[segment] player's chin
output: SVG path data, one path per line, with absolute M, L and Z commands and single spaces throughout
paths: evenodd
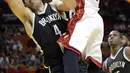
M 111 41 L 108 42 L 111 47 L 114 43 Z

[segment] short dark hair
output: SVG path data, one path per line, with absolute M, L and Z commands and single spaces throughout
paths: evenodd
M 123 35 L 129 39 L 129 38 L 128 34 L 124 33 L 120 33 Z
M 113 31 L 117 31 L 119 34 L 120 38 L 123 38 L 121 32 L 118 30 L 111 30 Z

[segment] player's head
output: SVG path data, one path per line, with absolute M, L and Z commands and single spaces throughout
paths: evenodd
M 122 34 L 122 45 L 124 46 L 128 46 L 129 42 L 129 36 L 127 34 L 123 33 Z
M 110 32 L 108 38 L 108 42 L 110 46 L 111 47 L 115 47 L 119 45 L 121 45 L 122 40 L 122 36 L 120 32 L 116 30 L 114 30 Z
M 29 8 L 33 11 L 36 12 L 34 11 L 38 11 L 38 10 L 42 5 L 42 3 L 43 5 L 42 0 L 22 0 L 25 6 Z

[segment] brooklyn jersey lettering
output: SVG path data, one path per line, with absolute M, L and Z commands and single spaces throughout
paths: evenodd
M 55 14 L 48 15 L 47 17 L 43 18 L 39 21 L 40 24 L 44 26 L 48 23 L 51 23 L 53 21 L 61 20 L 61 16 L 57 13 L 53 13 Z
M 124 56 L 125 53 L 124 50 L 125 52 L 124 48 L 121 48 L 117 53 L 113 59 L 111 56 L 107 59 L 107 69 L 108 69 L 110 73 L 130 73 L 129 70 L 130 66 L 130 62 L 127 60 L 126 59 Z

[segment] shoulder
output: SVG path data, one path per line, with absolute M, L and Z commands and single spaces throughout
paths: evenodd
M 102 68 L 104 72 L 108 72 L 107 64 L 108 58 L 103 62 L 103 64 Z
M 34 14 L 30 9 L 26 7 L 24 11 L 25 13 L 25 15 L 28 19 L 28 16 L 32 18 L 33 13 Z
M 25 8 L 24 13 L 23 11 L 24 15 L 24 23 L 23 21 L 24 24 L 28 23 L 32 24 L 33 20 L 34 13 L 28 8 Z
M 126 60 L 130 61 L 130 47 L 128 46 L 124 48 L 124 52 L 123 53 Z

